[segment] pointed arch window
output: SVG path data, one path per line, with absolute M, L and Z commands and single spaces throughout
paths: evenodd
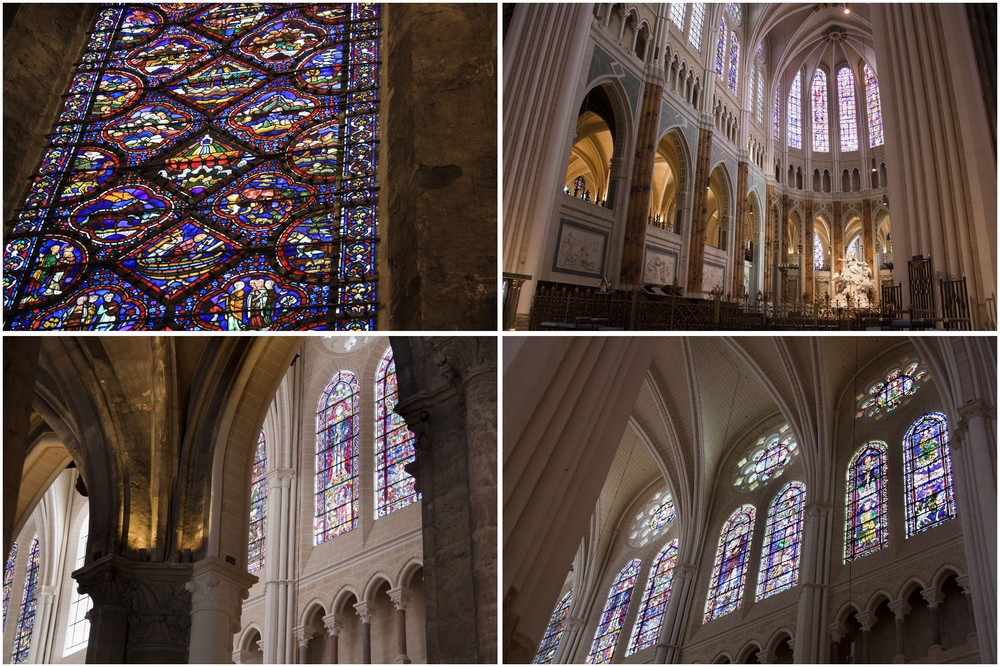
M 92 601 L 89 595 L 79 593 L 77 584 L 73 581 L 68 624 L 64 652 L 64 656 L 68 655 L 85 647 L 88 643 L 90 631 L 90 623 L 86 616 L 87 612 L 92 608 Z M 74 571 L 84 567 L 86 560 L 86 550 L 89 531 L 89 510 L 85 510 L 86 515 L 83 519 L 78 540 Z
M 102 8 L 69 85 L 64 105 L 9 234 L 5 233 L 3 312 L 6 327 L 17 330 L 243 330 L 371 329 L 376 326 L 375 242 L 377 195 L 380 11 L 376 3 L 322 5 L 272 4 L 161 3 L 136 5 L 107 4 Z
M 863 69 L 865 82 L 866 106 L 868 121 L 870 148 L 884 144 L 880 97 L 877 78 L 870 66 L 866 63 Z
M 376 376 L 376 413 L 375 417 L 376 455 L 375 465 L 376 485 L 376 519 L 419 500 L 415 488 L 415 480 L 403 467 L 415 460 L 415 438 L 402 417 L 395 412 L 398 396 L 397 376 L 391 347 L 386 350 L 379 364 Z
M 801 129 L 802 125 L 801 114 L 801 72 L 798 72 L 793 80 L 789 95 L 787 108 L 788 130 L 788 146 L 791 148 L 802 149 L 802 140 Z
M 731 92 L 736 93 L 738 85 L 738 75 L 740 50 L 737 36 L 735 32 L 731 32 L 730 39 L 731 39 L 730 50 L 730 61 L 728 82 L 728 86 Z
M 705 3 L 692 3 L 692 15 L 688 38 L 689 43 L 695 48 L 697 52 L 701 53 L 702 40 L 705 12 Z
M 614 654 L 638 573 L 641 566 L 641 559 L 634 559 L 625 565 L 618 574 L 609 591 L 606 603 L 601 615 L 587 660 L 587 664 L 601 664 L 610 663 Z
M 887 512 L 887 495 L 886 444 L 880 441 L 872 441 L 859 448 L 850 461 L 847 472 L 845 543 L 845 562 L 854 560 L 884 548 L 887 544 L 888 529 Z
M 757 123 L 762 126 L 764 121 L 765 96 L 764 87 L 765 82 L 764 79 L 763 66 L 758 65 L 757 70 L 757 84 L 756 111 Z
M 316 476 L 315 489 L 316 498 L 314 543 L 318 545 L 335 536 L 351 530 L 356 526 L 359 491 L 358 486 L 358 457 L 360 426 L 360 416 L 358 407 L 359 391 L 357 379 L 353 373 L 342 370 L 333 376 L 322 395 L 317 412 Z
M 823 270 L 826 268 L 825 253 L 822 242 L 818 233 L 817 234 L 814 229 L 813 237 L 814 263 L 814 269 L 819 270 Z
M 669 19 L 679 31 L 683 31 L 686 6 L 686 3 L 672 3 L 670 8 Z
M 572 599 L 572 588 L 562 598 L 557 604 L 543 635 L 538 650 L 532 664 L 551 664 L 554 658 L 564 631 L 566 618 L 568 617 L 569 610 Z
M 672 587 L 672 580 L 678 552 L 677 546 L 678 542 L 675 538 L 659 552 L 652 565 L 648 581 L 634 626 L 626 655 L 631 655 L 654 644 L 659 636 L 665 610 L 669 600 Z
M 5 562 L 5 566 L 3 582 L 3 622 L 4 628 L 7 615 L 9 602 L 13 581 L 13 577 L 17 554 L 17 543 L 15 542 L 12 546 Z
M 840 150 L 845 152 L 850 151 L 857 151 L 859 147 L 858 138 L 857 117 L 853 73 L 849 67 L 845 66 L 839 69 L 837 76 L 840 130 Z
M 904 437 L 904 477 L 907 538 L 952 519 L 956 517 L 956 509 L 947 418 L 940 412 L 931 412 L 920 417 L 911 425 Z
M 734 511 L 726 521 L 721 532 L 705 607 L 704 623 L 730 613 L 740 607 L 749 563 L 749 552 L 755 517 L 755 509 L 752 505 L 746 504 Z
M 255 450 L 251 481 L 251 489 L 248 546 L 248 573 L 254 573 L 260 571 L 264 565 L 265 553 L 266 509 L 267 495 L 267 483 L 265 478 L 266 466 L 266 443 L 263 429 L 259 435 Z
M 813 78 L 811 95 L 812 101 L 813 129 L 812 150 L 818 152 L 829 152 L 829 133 L 828 110 L 827 81 L 826 73 L 821 69 L 817 69 Z
M 780 112 L 781 90 L 780 85 L 777 85 L 775 93 L 773 115 L 773 138 L 775 142 L 780 141 Z
M 761 555 L 756 600 L 761 600 L 795 586 L 797 582 L 799 566 L 805 496 L 805 485 L 800 482 L 789 482 L 777 494 L 769 507 L 763 548 Z
M 14 637 L 11 664 L 22 664 L 27 662 L 30 656 L 32 637 L 36 613 L 39 572 L 39 541 L 36 535 L 30 545 L 25 580 L 16 631 Z
M 725 61 L 725 57 L 726 53 L 725 49 L 726 45 L 726 26 L 724 18 L 720 19 L 719 30 L 719 34 L 716 55 L 716 72 L 719 77 L 724 76 L 726 62 Z

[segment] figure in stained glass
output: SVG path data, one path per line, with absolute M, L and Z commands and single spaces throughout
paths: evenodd
M 555 608 L 543 635 L 532 664 L 551 664 L 557 651 L 564 629 L 564 623 L 569 613 L 569 609 L 572 598 L 572 589 L 560 599 Z
M 394 411 L 398 400 L 397 376 L 391 346 L 382 356 L 376 374 L 375 432 L 376 450 L 375 462 L 376 518 L 384 516 L 414 502 L 420 498 L 420 494 L 416 493 L 414 478 L 405 470 L 405 466 L 415 460 L 415 436 L 406 425 L 405 420 Z
M 865 83 L 866 102 L 869 131 L 869 141 L 872 148 L 884 144 L 883 129 L 878 81 L 871 67 L 866 63 L 863 68 Z
M 854 82 L 854 77 L 852 71 L 849 67 L 845 66 L 838 69 L 837 80 L 840 123 L 840 145 L 841 151 L 858 151 L 858 134 Z
M 661 549 L 653 563 L 634 626 L 626 655 L 631 655 L 651 646 L 658 640 L 665 610 L 670 598 L 673 574 L 677 559 L 677 540 L 674 539 Z
M 317 415 L 316 473 L 316 502 L 314 544 L 318 545 L 335 536 L 351 530 L 356 526 L 358 497 L 357 462 L 360 433 L 360 417 L 358 402 L 359 389 L 356 377 L 348 371 L 341 371 L 334 375 L 320 399 Z
M 248 544 L 248 572 L 253 573 L 262 569 L 265 559 L 265 550 L 267 483 L 265 478 L 266 460 L 266 444 L 263 431 L 261 431 L 255 450 L 251 479 L 250 514 Z
M 8 554 L 5 564 L 3 583 L 3 626 L 5 627 L 10 596 L 13 583 L 13 577 L 17 553 L 17 543 L 14 542 Z
M 846 497 L 845 562 L 870 554 L 886 546 L 888 536 L 886 510 L 886 444 L 878 441 L 872 441 L 861 447 L 855 454 L 848 467 Z
M 750 542 L 752 536 L 756 509 L 751 505 L 744 505 L 733 512 L 724 524 L 720 537 L 705 607 L 704 623 L 736 610 L 741 605 L 748 565 Z
M 919 418 L 911 425 L 903 439 L 904 451 L 904 477 L 906 516 L 906 533 L 907 538 L 956 517 L 956 510 L 947 419 L 942 413 L 932 412 Z
M 763 548 L 761 553 L 756 600 L 760 600 L 795 586 L 797 582 L 802 534 L 803 512 L 805 500 L 805 486 L 799 482 L 789 482 L 777 494 L 769 507 Z
M 814 75 L 812 85 L 812 96 L 813 134 L 812 147 L 815 152 L 829 152 L 829 136 L 827 82 L 826 73 L 821 69 L 817 69 Z
M 377 5 L 166 4 L 109 5 L 101 10 L 28 194 L 12 225 L 5 247 L 4 300 L 6 326 L 13 329 L 119 330 L 124 329 L 326 329 L 363 330 L 375 327 L 376 144 L 377 140 L 379 12 Z
M 611 662 L 628 608 L 637 575 L 641 566 L 641 560 L 635 559 L 625 565 L 618 574 L 609 591 L 606 603 L 603 609 L 586 663 L 591 664 L 605 664 Z
M 802 145 L 801 126 L 802 128 L 801 111 L 801 72 L 798 72 L 793 80 L 789 95 L 787 109 L 788 137 L 788 146 L 791 148 L 801 149 Z
M 22 664 L 27 662 L 30 655 L 36 611 L 39 573 L 39 541 L 37 535 L 32 541 L 29 552 L 24 586 L 18 620 L 13 642 L 13 649 L 10 663 L 15 664 Z

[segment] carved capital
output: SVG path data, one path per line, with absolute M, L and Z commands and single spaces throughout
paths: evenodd
M 922 597 L 927 603 L 929 607 L 934 608 L 938 607 L 944 600 L 944 598 L 940 590 L 935 587 L 930 587 L 922 590 L 920 593 Z
M 372 618 L 376 615 L 374 609 L 371 609 L 368 602 L 359 602 L 354 605 L 357 614 L 362 621 L 362 623 L 370 623 Z
M 267 482 L 268 488 L 290 488 L 292 480 L 294 477 L 294 470 L 290 468 L 274 468 L 265 472 L 265 478 Z
M 428 341 L 437 353 L 435 361 L 443 375 L 453 383 L 461 385 L 479 373 L 492 371 L 496 373 L 497 349 L 496 337 L 428 337 Z
M 312 629 L 307 626 L 302 625 L 294 627 L 294 636 L 299 647 L 303 648 L 307 647 L 309 640 L 313 637 L 314 633 Z
M 875 614 L 866 611 L 856 613 L 855 617 L 863 631 L 870 632 L 872 628 L 877 620 Z
M 961 589 L 963 593 L 966 597 L 970 596 L 971 592 L 971 584 L 970 579 L 968 575 L 961 575 L 956 577 L 956 581 Z
M 230 632 L 237 633 L 240 628 L 241 602 L 248 597 L 250 587 L 257 581 L 257 577 L 241 571 L 218 558 L 208 558 L 194 563 L 192 579 L 183 586 L 191 595 L 191 610 L 193 614 L 202 611 L 217 611 L 228 615 L 230 619 Z
M 399 588 L 395 588 L 388 591 L 389 596 L 394 605 L 397 610 L 405 610 L 407 607 L 410 600 L 408 592 L 401 587 Z
M 828 625 L 827 632 L 830 636 L 833 642 L 840 642 L 847 634 L 845 629 L 841 623 L 833 623 Z
M 888 606 L 893 613 L 897 621 L 902 621 L 905 617 L 912 609 L 905 600 L 900 599 L 890 602 Z
M 327 630 L 329 636 L 334 637 L 339 636 L 343 626 L 343 620 L 341 615 L 336 613 L 325 615 L 322 619 Z

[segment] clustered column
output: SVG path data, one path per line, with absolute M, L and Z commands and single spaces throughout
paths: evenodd
M 698 150 L 695 167 L 694 195 L 692 203 L 692 222 L 688 268 L 687 291 L 690 296 L 702 297 L 703 285 L 704 252 L 707 211 L 707 191 L 710 180 L 710 159 L 713 134 L 711 130 L 704 127 L 699 130 Z M 706 116 L 702 123 L 707 127 L 711 126 L 711 117 Z
M 801 239 L 800 252 L 800 266 L 804 284 L 802 290 L 805 302 L 812 301 L 814 294 L 814 263 L 813 265 L 815 224 L 813 215 L 814 211 L 814 204 L 812 199 L 806 199 L 805 204 L 805 217 Z
M 738 165 L 736 194 L 735 223 L 734 227 L 732 252 L 733 260 L 732 280 L 730 293 L 734 296 L 741 295 L 743 291 L 745 262 L 744 250 L 749 239 L 744 237 L 744 220 L 746 213 L 746 196 L 748 185 L 748 173 L 749 163 L 741 160 Z

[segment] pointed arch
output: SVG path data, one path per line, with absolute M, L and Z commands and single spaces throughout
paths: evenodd
M 879 441 L 871 441 L 860 447 L 853 456 L 848 466 L 846 480 L 845 544 L 844 559 L 846 563 L 884 548 L 888 542 L 886 443 Z
M 787 104 L 787 112 L 788 136 L 787 141 L 790 148 L 802 149 L 802 137 L 801 133 L 802 125 L 801 111 L 802 107 L 801 96 L 801 71 L 796 73 L 792 83 Z
M 877 78 L 869 64 L 865 63 L 863 69 L 865 84 L 866 107 L 869 133 L 869 143 L 872 148 L 884 144 L 880 97 Z
M 598 624 L 587 660 L 588 664 L 599 664 L 610 663 L 614 655 L 618 640 L 631 597 L 637 575 L 641 566 L 641 559 L 634 559 L 626 564 L 619 572 L 610 589 Z
M 856 102 L 854 82 L 854 75 L 850 67 L 844 65 L 838 70 L 837 79 L 840 146 L 842 152 L 856 151 L 859 149 Z
M 800 482 L 788 482 L 776 495 L 769 506 L 763 547 L 761 553 L 756 599 L 758 601 L 793 587 L 797 584 L 800 556 L 805 496 L 805 485 Z
M 383 355 L 378 366 L 375 382 L 375 469 L 376 519 L 415 502 L 421 496 L 415 491 L 415 479 L 405 471 L 405 466 L 415 460 L 415 436 L 407 427 L 404 419 L 395 412 L 398 396 L 396 371 L 391 345 Z
M 720 536 L 705 608 L 704 623 L 730 613 L 740 607 L 749 563 L 749 550 L 752 537 L 756 509 L 751 505 L 747 504 L 738 508 L 732 513 L 724 524 Z
M 652 645 L 658 640 L 665 610 L 670 598 L 674 570 L 678 554 L 678 540 L 674 539 L 666 544 L 654 559 L 636 620 L 633 626 L 631 637 L 626 655 L 631 655 Z
M 826 72 L 821 68 L 817 68 L 813 77 L 811 89 L 812 113 L 812 151 L 817 152 L 829 152 L 828 86 Z
M 947 417 L 939 412 L 930 412 L 917 419 L 908 429 L 903 439 L 904 453 L 904 478 L 906 521 L 906 538 L 910 537 L 956 517 L 956 509 Z
M 335 536 L 351 530 L 356 526 L 359 488 L 358 481 L 358 455 L 360 431 L 359 390 L 357 379 L 353 373 L 342 370 L 335 374 L 322 394 L 317 411 L 317 418 L 314 544 L 318 545 Z

